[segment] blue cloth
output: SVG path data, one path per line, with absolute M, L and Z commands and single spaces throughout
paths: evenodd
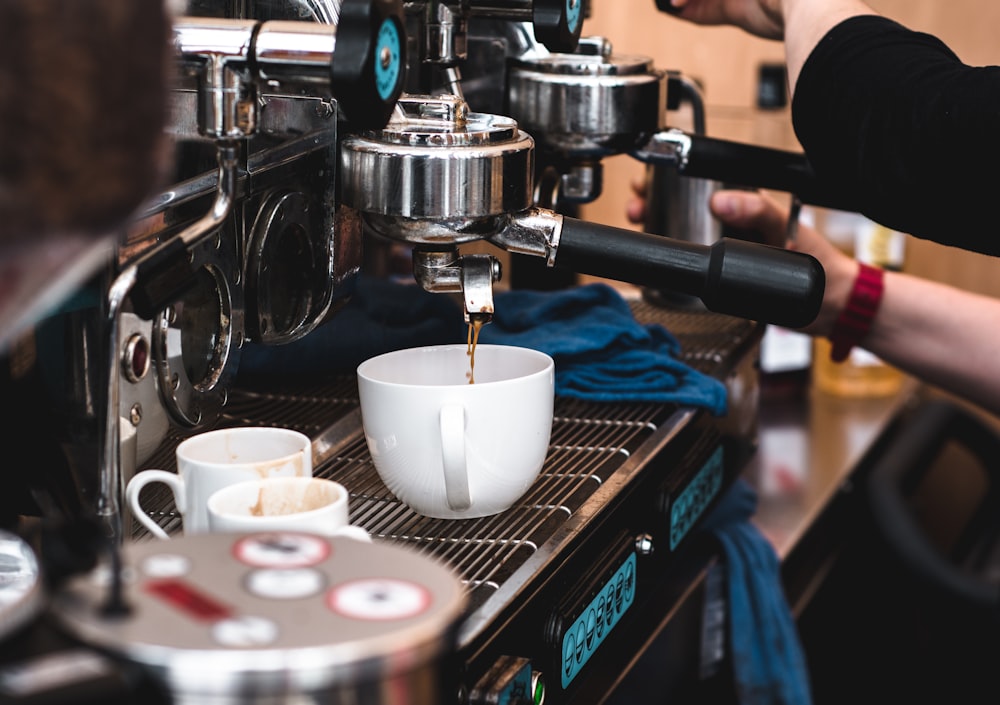
M 718 506 L 704 519 L 703 528 L 714 533 L 722 545 L 727 578 L 730 627 L 729 634 L 735 684 L 740 705 L 810 705 L 811 699 L 808 671 L 795 623 L 783 591 L 778 558 L 771 544 L 750 521 L 757 508 L 757 495 L 749 484 L 739 478 L 720 500 Z
M 676 338 L 661 325 L 642 325 L 636 321 L 627 302 L 610 286 L 598 283 L 556 291 L 514 290 L 495 295 L 495 313 L 492 323 L 483 327 L 479 339 L 480 343 L 512 345 L 537 349 L 550 355 L 555 360 L 555 390 L 557 395 L 601 402 L 639 401 L 665 403 L 706 408 L 717 416 L 726 412 L 726 389 L 721 382 L 692 368 L 677 358 L 682 348 Z
M 241 353 L 238 373 L 240 378 L 255 378 L 326 375 L 338 372 L 353 373 L 361 362 L 376 355 L 407 347 L 466 342 L 466 327 L 460 306 L 450 297 L 426 292 L 413 282 L 404 283 L 393 280 L 361 276 L 357 278 L 355 291 L 350 301 L 329 321 L 299 340 L 281 345 L 246 344 Z

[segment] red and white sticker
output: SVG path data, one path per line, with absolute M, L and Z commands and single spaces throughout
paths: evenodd
M 296 568 L 314 566 L 326 559 L 331 553 L 330 544 L 320 536 L 290 532 L 273 532 L 256 534 L 242 538 L 234 544 L 233 553 L 237 560 L 247 565 L 263 568 Z
M 422 585 L 404 580 L 389 578 L 366 578 L 344 583 L 335 587 L 328 593 L 327 601 L 329 608 L 339 615 L 360 620 L 381 621 L 406 619 L 417 616 L 427 610 L 431 603 L 431 593 Z

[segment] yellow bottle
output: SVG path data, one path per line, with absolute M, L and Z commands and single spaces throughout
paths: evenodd
M 870 397 L 889 396 L 899 391 L 904 379 L 904 374 L 863 348 L 854 347 L 846 360 L 840 363 L 833 362 L 830 357 L 831 345 L 826 338 L 816 338 L 814 342 L 813 367 L 813 383 L 816 388 L 830 394 L 845 397 Z M 903 267 L 906 235 L 882 226 L 858 214 L 831 211 L 827 214 L 825 230 L 832 241 L 860 261 L 888 270 L 899 271 Z

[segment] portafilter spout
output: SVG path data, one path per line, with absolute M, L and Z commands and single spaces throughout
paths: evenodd
M 342 146 L 343 201 L 362 213 L 367 227 L 380 235 L 413 244 L 417 249 L 446 251 L 470 240 L 485 240 L 507 251 L 543 257 L 550 266 L 560 266 L 584 273 L 662 289 L 669 289 L 700 298 L 711 311 L 793 328 L 808 325 L 818 313 L 825 286 L 825 273 L 816 259 L 802 253 L 726 238 L 712 245 L 701 245 L 570 218 L 531 204 L 534 142 L 511 118 L 472 113 L 458 97 L 402 97 L 402 116 L 395 116 L 383 131 L 345 139 Z M 417 273 L 420 284 L 460 281 L 464 287 L 471 279 L 440 271 Z M 475 313 L 466 294 L 466 317 Z M 453 261 L 461 270 L 473 261 Z M 450 290 L 432 286 L 430 290 Z
M 413 265 L 414 277 L 424 290 L 437 293 L 461 292 L 464 300 L 464 316 L 466 323 L 489 323 L 494 315 L 493 283 L 501 279 L 501 267 L 499 261 L 490 255 L 480 254 L 459 255 L 456 247 L 446 250 L 414 249 L 413 254 Z

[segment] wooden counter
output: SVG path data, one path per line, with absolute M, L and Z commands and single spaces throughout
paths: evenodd
M 838 398 L 817 390 L 810 390 L 802 398 L 762 402 L 759 421 L 759 449 L 746 468 L 744 476 L 758 490 L 759 502 L 755 523 L 772 542 L 780 558 L 785 560 L 820 517 L 893 421 L 906 406 L 915 399 L 920 388 L 916 381 L 906 380 L 900 392 L 890 397 L 863 399 Z

